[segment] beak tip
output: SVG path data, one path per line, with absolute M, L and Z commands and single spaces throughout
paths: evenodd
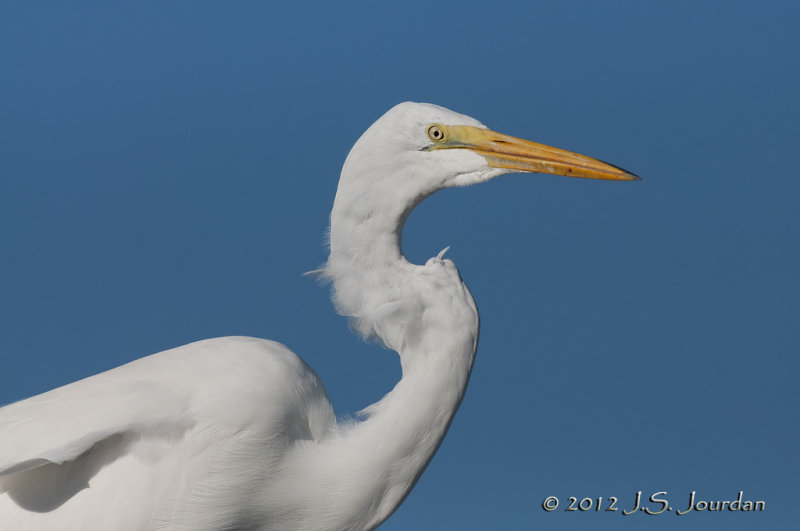
M 617 179 L 619 180 L 632 181 L 642 181 L 641 177 L 625 169 L 620 167 L 603 161 L 598 161 L 612 168 L 623 175 Z

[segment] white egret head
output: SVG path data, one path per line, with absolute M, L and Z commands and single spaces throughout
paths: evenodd
M 354 178 L 366 178 L 375 185 L 386 178 L 392 182 L 380 182 L 393 188 L 404 188 L 424 196 L 442 188 L 467 185 L 486 181 L 501 174 L 513 172 L 529 172 L 548 173 L 576 177 L 613 180 L 637 180 L 636 176 L 622 169 L 582 155 L 520 139 L 492 131 L 475 119 L 432 104 L 407 102 L 397 105 L 384 114 L 364 133 L 351 150 L 341 175 L 348 185 Z

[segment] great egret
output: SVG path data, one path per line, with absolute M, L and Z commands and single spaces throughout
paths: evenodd
M 335 305 L 363 336 L 376 339 L 399 353 L 403 376 L 391 392 L 367 408 L 358 422 L 337 423 L 324 388 L 314 371 L 283 345 L 262 339 L 231 337 L 206 340 L 165 351 L 0 409 L 0 523 L 7 530 L 152 530 L 373 529 L 383 522 L 403 501 L 438 448 L 463 397 L 476 352 L 479 324 L 477 309 L 453 262 L 439 255 L 422 266 L 409 263 L 401 253 L 400 240 L 404 221 L 420 200 L 441 189 L 483 182 L 508 172 L 539 172 L 600 179 L 635 180 L 634 174 L 590 158 L 490 131 L 477 120 L 434 105 L 408 102 L 393 107 L 362 135 L 345 160 L 331 216 L 329 260 L 320 274 L 332 280 Z

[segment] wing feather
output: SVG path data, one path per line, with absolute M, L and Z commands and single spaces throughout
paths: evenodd
M 154 384 L 135 377 L 127 365 L 1 408 L 0 415 L 0 476 L 31 469 L 51 463 L 59 464 L 76 459 L 100 442 L 116 435 L 128 434 L 143 436 L 149 433 L 173 432 L 177 435 L 191 426 L 193 420 L 187 411 L 186 401 Z

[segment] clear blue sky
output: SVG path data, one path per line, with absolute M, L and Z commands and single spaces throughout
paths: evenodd
M 473 116 L 497 130 L 609 160 L 643 176 L 642 183 L 597 182 L 548 176 L 509 176 L 478 187 L 441 192 L 414 211 L 404 232 L 405 252 L 418 264 L 448 245 L 482 312 L 481 345 L 467 396 L 438 454 L 408 499 L 383 529 L 587 529 L 787 529 L 796 525 L 800 287 L 799 149 L 800 9 L 795 2 L 505 2 L 283 3 L 192 1 L 10 7 L 0 9 L 0 361 L 0 403 L 14 401 L 167 348 L 213 336 L 243 334 L 280 340 L 301 355 L 320 375 L 339 414 L 352 413 L 380 398 L 400 376 L 396 355 L 354 338 L 320 286 L 301 274 L 325 262 L 324 234 L 341 164 L 358 135 L 391 105 L 406 100 L 433 102 Z M 618 497 L 621 509 L 630 506 L 637 491 L 666 491 L 674 507 L 684 507 L 694 489 L 699 499 L 728 500 L 742 490 L 746 499 L 767 501 L 764 513 L 639 514 L 543 512 L 544 497 Z

